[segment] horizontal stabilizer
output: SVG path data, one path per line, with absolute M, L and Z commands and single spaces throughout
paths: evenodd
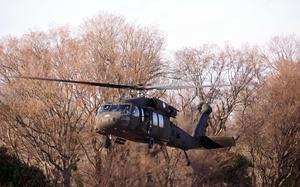
M 233 137 L 229 137 L 211 136 L 202 136 L 200 139 L 201 146 L 202 146 L 207 149 L 212 149 L 228 147 L 235 146 L 235 141 Z

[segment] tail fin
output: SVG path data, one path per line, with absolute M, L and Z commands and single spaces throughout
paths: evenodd
M 207 149 L 212 149 L 228 147 L 235 146 L 235 141 L 233 137 L 228 137 L 210 136 L 204 136 L 200 138 L 200 142 L 201 146 L 202 146 Z
M 205 136 L 207 124 L 208 117 L 209 115 L 212 111 L 212 109 L 209 104 L 206 103 L 202 105 L 201 109 L 201 113 L 199 121 L 194 132 L 194 138 L 199 139 L 204 136 Z
M 211 149 L 228 147 L 235 146 L 235 141 L 233 137 L 229 137 L 209 136 L 205 136 L 207 124 L 207 122 L 209 115 L 212 111 L 212 109 L 209 104 L 206 103 L 202 105 L 200 118 L 196 128 L 194 132 L 194 138 L 200 141 L 200 146 L 205 148 L 207 149 Z

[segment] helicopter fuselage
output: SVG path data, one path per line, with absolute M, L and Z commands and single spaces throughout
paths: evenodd
M 162 105 L 162 109 L 157 109 L 152 107 L 149 102 L 143 105 L 142 100 L 138 100 L 140 98 L 118 103 L 110 103 L 102 105 L 99 110 L 96 119 L 95 130 L 99 133 L 106 136 L 112 135 L 125 140 L 130 140 L 136 142 L 147 143 L 151 142 L 178 148 L 185 150 L 195 148 L 199 148 L 199 141 L 182 129 L 180 128 L 170 121 L 170 115 L 168 116 L 167 112 L 171 113 L 169 106 L 164 103 Z M 166 110 L 161 110 L 166 107 Z

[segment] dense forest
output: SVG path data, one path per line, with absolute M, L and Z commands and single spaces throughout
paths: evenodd
M 187 47 L 179 50 L 170 56 L 166 55 L 164 37 L 157 28 L 135 25 L 118 16 L 101 14 L 86 21 L 79 27 L 75 29 L 64 26 L 45 31 L 32 31 L 20 37 L 2 37 L 0 43 L 0 145 L 5 152 L 5 158 L 13 158 L 20 165 L 33 168 L 39 175 L 34 175 L 35 181 L 52 186 L 242 186 L 300 186 L 300 41 L 296 35 L 270 36 L 270 41 L 263 46 L 245 45 L 239 48 L 227 45 L 221 47 L 213 44 L 203 44 L 199 40 L 199 47 Z M 162 153 L 159 145 L 150 150 L 147 145 L 127 141 L 125 145 L 114 144 L 109 150 L 104 148 L 101 136 L 93 131 L 93 127 L 97 110 L 102 103 L 108 101 L 116 101 L 120 98 L 132 95 L 130 91 L 69 84 L 16 79 L 15 76 L 31 76 L 118 83 L 167 84 L 213 85 L 213 87 L 170 91 L 153 91 L 146 93 L 150 97 L 157 97 L 169 103 L 180 111 L 174 122 L 192 134 L 200 114 L 194 108 L 201 102 L 210 102 L 213 110 L 208 123 L 207 134 L 235 136 L 236 146 L 229 149 L 209 150 L 192 150 L 188 152 L 191 159 L 191 165 L 187 166 L 183 151 L 168 147 L 169 158 Z M 4 181 L 1 177 L 0 186 L 15 184 L 16 176 Z M 21 183 L 39 186 L 41 183 L 27 183 Z M 7 170 L 0 166 L 0 173 Z M 217 86 L 223 84 L 229 85 L 221 87 Z M 4 159 L 0 163 L 7 163 Z

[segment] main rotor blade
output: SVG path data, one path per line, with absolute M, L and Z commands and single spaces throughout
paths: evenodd
M 187 89 L 196 88 L 215 87 L 222 87 L 231 86 L 227 84 L 209 85 L 201 85 L 197 86 L 191 85 L 150 85 L 146 86 L 139 84 L 125 84 L 105 83 L 97 82 L 85 81 L 71 80 L 65 79 L 45 78 L 39 77 L 21 76 L 19 77 L 13 77 L 16 78 L 26 79 L 37 80 L 45 81 L 60 82 L 70 83 L 81 84 L 86 85 L 103 87 L 112 88 L 128 89 L 137 90 L 168 90 Z
M 64 79 L 45 78 L 37 77 L 21 76 L 19 77 L 14 77 L 17 78 L 25 79 L 38 80 L 46 81 L 59 82 L 71 83 L 80 84 L 94 86 L 104 87 L 111 88 L 132 89 L 137 90 L 145 90 L 145 88 L 141 85 L 120 84 L 104 83 L 97 82 L 85 81 L 70 80 Z
M 169 90 L 186 89 L 197 88 L 214 87 L 226 87 L 231 85 L 225 84 L 219 84 L 217 85 L 201 85 L 197 86 L 193 85 L 161 85 L 145 86 L 146 91 L 147 90 L 154 90 L 152 89 L 159 90 Z

